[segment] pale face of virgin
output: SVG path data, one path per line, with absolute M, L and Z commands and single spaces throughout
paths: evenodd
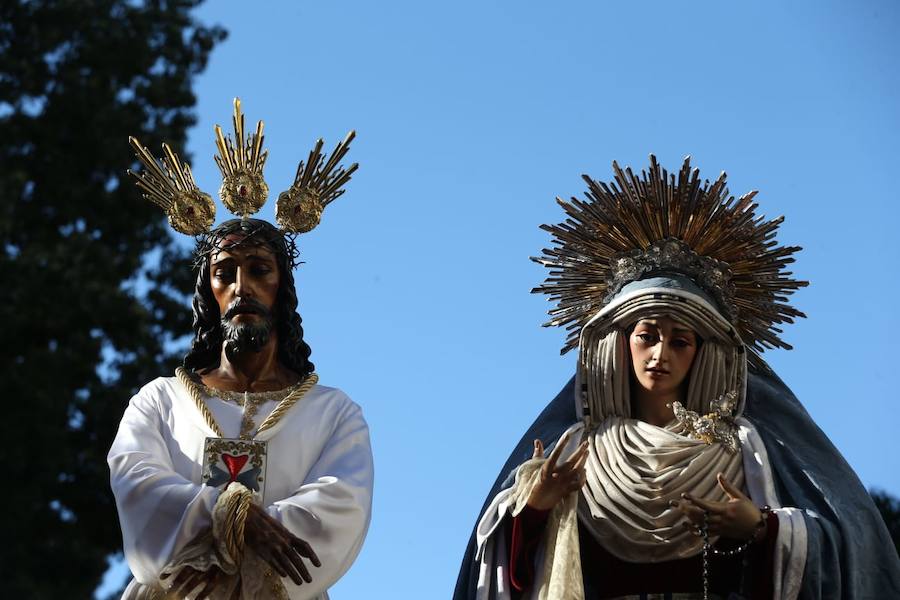
M 698 340 L 696 333 L 682 324 L 668 317 L 659 317 L 639 320 L 629 336 L 629 345 L 631 354 L 633 371 L 637 383 L 645 390 L 653 395 L 668 396 L 677 394 L 688 375 L 697 352 Z

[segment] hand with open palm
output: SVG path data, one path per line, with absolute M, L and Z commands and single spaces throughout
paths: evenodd
M 587 441 L 582 442 L 568 459 L 561 464 L 557 464 L 563 450 L 567 444 L 569 437 L 568 432 L 559 441 L 541 468 L 539 479 L 529 496 L 527 504 L 532 508 L 539 510 L 550 510 L 564 497 L 572 492 L 580 489 L 586 481 L 585 465 L 588 457 L 588 445 Z M 543 457 L 544 449 L 542 441 L 537 438 L 534 443 L 533 459 Z

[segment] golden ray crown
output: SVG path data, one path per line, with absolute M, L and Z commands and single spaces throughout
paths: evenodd
M 195 182 L 189 165 L 182 162 L 167 144 L 163 144 L 163 158 L 159 160 L 133 136 L 128 139 L 144 169 L 140 175 L 129 170 L 145 198 L 164 209 L 172 228 L 187 235 L 199 235 L 209 231 L 215 219 L 215 205 L 211 196 L 200 190 Z M 329 156 L 322 153 L 323 140 L 319 138 L 306 161 L 300 162 L 292 185 L 279 195 L 276 205 L 276 222 L 286 233 L 307 233 L 318 225 L 325 207 L 345 192 L 344 187 L 358 167 L 357 162 L 345 168 L 339 164 L 348 151 L 356 132 L 350 131 Z M 262 173 L 269 152 L 263 149 L 263 121 L 258 122 L 254 134 L 246 133 L 240 99 L 234 99 L 233 125 L 234 137 L 224 134 L 220 125 L 215 126 L 217 153 L 214 158 L 223 178 L 219 193 L 222 202 L 230 212 L 243 218 L 255 213 L 264 205 L 270 191 Z
M 627 283 L 655 273 L 684 273 L 715 298 L 725 316 L 735 325 L 747 348 L 749 361 L 756 366 L 763 364 L 759 352 L 771 347 L 792 348 L 779 337 L 781 324 L 806 315 L 789 305 L 786 297 L 809 282 L 794 280 L 785 268 L 801 248 L 778 246 L 774 236 L 784 217 L 768 220 L 756 215 L 755 190 L 735 199 L 728 191 L 724 172 L 712 183 L 700 180 L 699 170 L 693 169 L 687 156 L 677 176 L 662 169 L 651 154 L 649 171 L 642 171 L 640 177 L 613 161 L 614 181 L 607 184 L 582 175 L 588 186 L 585 199 L 572 198 L 570 202 L 556 198 L 568 217 L 564 222 L 540 227 L 553 235 L 552 246 L 531 259 L 549 268 L 548 278 L 532 292 L 546 294 L 556 303 L 545 326 L 563 326 L 569 331 L 562 354 L 578 346 L 579 331 Z

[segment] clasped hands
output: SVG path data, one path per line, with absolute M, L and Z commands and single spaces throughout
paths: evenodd
M 286 527 L 267 514 L 264 509 L 255 504 L 251 504 L 245 521 L 244 540 L 245 547 L 253 551 L 273 569 L 280 577 L 288 577 L 297 585 L 311 582 L 312 578 L 304 562 L 304 558 L 318 568 L 322 564 L 309 544 L 291 533 Z M 199 571 L 190 567 L 185 567 L 174 580 L 170 592 L 183 597 L 203 583 L 203 588 L 196 596 L 197 600 L 209 597 L 225 576 L 222 570 L 215 566 L 206 571 Z
M 671 501 L 670 506 L 679 509 L 688 520 L 683 525 L 699 534 L 704 523 L 704 513 L 707 513 L 706 522 L 708 535 L 740 540 L 761 539 L 765 537 L 766 527 L 761 510 L 719 472 L 717 479 L 719 485 L 728 497 L 726 501 L 719 502 L 700 499 L 685 493 L 680 501 Z M 565 496 L 580 489 L 586 481 L 586 463 L 588 456 L 588 441 L 583 441 L 566 461 L 559 463 L 560 456 L 570 437 L 568 432 L 559 441 L 541 468 L 538 481 L 530 493 L 527 503 L 530 507 L 539 510 L 550 510 Z M 542 457 L 544 453 L 543 443 L 537 438 L 534 442 L 533 460 Z

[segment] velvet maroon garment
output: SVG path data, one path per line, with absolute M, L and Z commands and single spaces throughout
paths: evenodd
M 579 537 L 586 598 L 601 599 L 639 593 L 702 592 L 702 556 L 657 563 L 633 563 L 621 560 L 608 552 L 591 536 L 579 528 Z M 767 533 L 765 539 L 746 550 L 748 565 L 744 567 L 744 556 L 726 557 L 710 555 L 710 592 L 724 596 L 742 588 L 751 600 L 771 599 L 773 595 L 773 567 L 774 547 L 778 529 L 778 518 L 770 513 L 767 518 Z M 512 519 L 508 540 L 510 560 L 511 587 L 514 599 L 520 598 L 532 585 L 535 575 L 535 556 L 549 512 L 536 510 L 526 506 L 519 516 Z M 723 539 L 718 545 L 721 549 L 736 545 Z

